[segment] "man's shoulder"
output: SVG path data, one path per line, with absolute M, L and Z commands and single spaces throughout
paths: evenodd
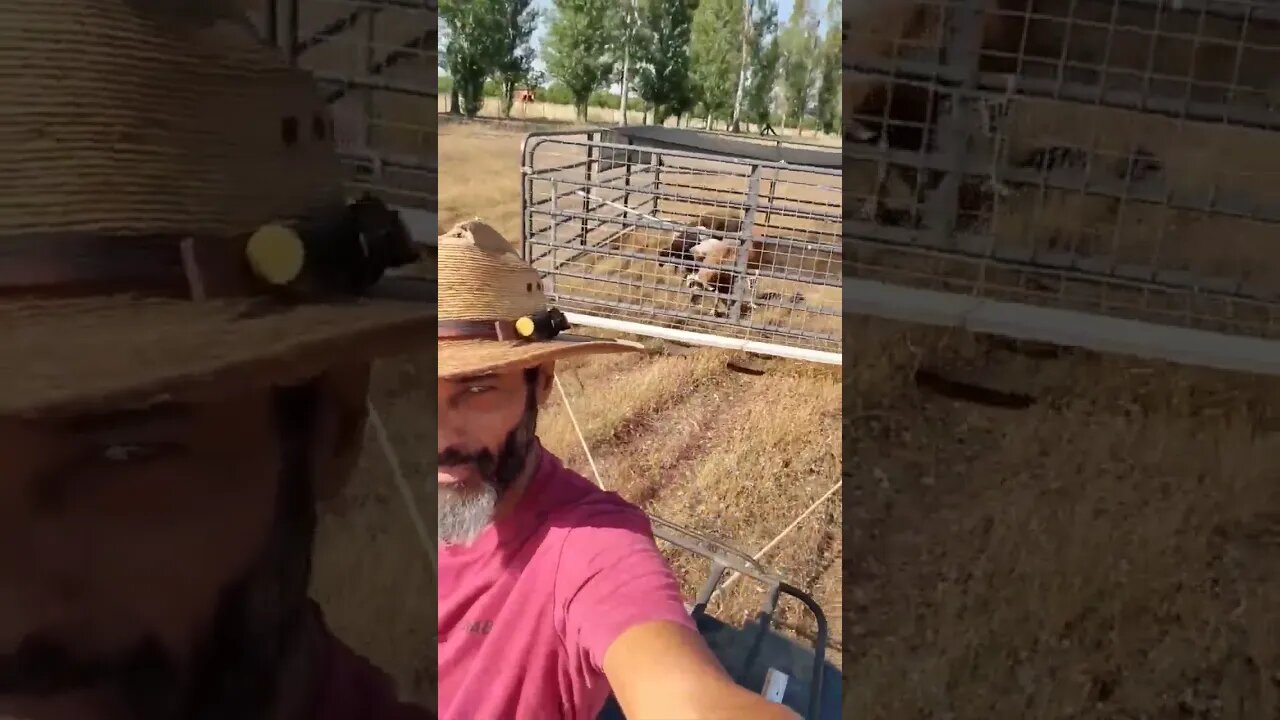
M 438 716 L 425 708 L 400 701 L 394 682 L 388 674 L 351 648 L 331 633 L 321 618 L 318 629 L 321 635 L 323 666 L 320 696 L 316 705 L 315 720 L 433 720 Z
M 560 529 L 565 536 L 591 535 L 590 529 L 616 529 L 652 537 L 652 528 L 647 514 L 639 507 L 617 493 L 603 489 L 580 474 L 556 462 L 556 483 L 559 487 L 557 503 L 547 511 L 550 527 Z

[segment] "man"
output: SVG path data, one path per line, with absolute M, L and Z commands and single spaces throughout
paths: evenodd
M 684 606 L 676 580 L 657 549 L 646 514 L 614 494 L 601 491 L 540 446 L 535 433 L 538 411 L 550 392 L 556 360 L 589 354 L 633 351 L 636 345 L 568 336 L 563 315 L 548 307 L 537 275 L 493 228 L 472 220 L 439 237 L 440 316 L 438 354 L 439 699 L 446 720 L 547 719 L 594 720 L 612 692 L 625 715 L 630 719 L 794 718 L 793 712 L 733 683 L 702 640 Z
M 388 677 L 333 638 L 307 594 L 317 500 L 342 490 L 361 447 L 371 360 L 403 351 L 435 324 L 432 283 L 376 282 L 383 271 L 413 259 L 402 224 L 374 200 L 347 206 L 326 106 L 309 79 L 260 42 L 230 3 L 123 0 L 17 0 L 0 5 L 0 383 L 0 718 L 27 720 L 421 720 L 429 713 L 400 703 Z M 377 299 L 394 289 L 401 300 Z

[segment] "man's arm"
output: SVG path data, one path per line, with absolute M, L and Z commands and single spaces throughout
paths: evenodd
M 736 684 L 723 669 L 698 633 L 686 626 L 664 621 L 657 621 L 634 626 L 621 634 L 609 647 L 604 657 L 604 670 L 623 713 L 630 720 L 646 720 L 662 718 L 697 720 L 750 718 L 762 720 L 801 720 L 798 715 L 782 705 L 774 703 Z
M 684 605 L 676 579 L 655 544 L 647 518 L 642 513 L 631 511 L 592 516 L 591 523 L 574 528 L 562 558 L 557 585 L 563 603 L 565 640 L 589 663 L 603 672 L 628 720 L 700 720 L 721 719 L 800 720 L 791 711 L 733 683 L 698 633 Z

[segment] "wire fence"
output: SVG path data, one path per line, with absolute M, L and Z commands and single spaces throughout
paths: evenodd
M 758 342 L 762 352 L 795 350 L 812 360 L 840 352 L 840 167 L 812 167 L 637 142 L 623 131 L 591 130 L 533 134 L 527 139 L 523 159 L 524 253 L 544 277 L 544 289 L 560 309 L 600 319 L 637 323 L 661 338 L 663 329 L 681 330 L 696 336 Z M 695 137 L 703 134 L 649 127 L 650 138 Z
M 265 37 L 282 47 L 300 67 L 311 72 L 319 82 L 334 115 L 336 142 L 349 171 L 352 194 L 370 191 L 391 204 L 434 216 L 437 202 L 437 3 L 431 0 L 266 0 L 251 8 L 251 16 Z
M 969 322 L 976 299 L 1007 304 L 986 327 L 1068 344 L 1126 346 L 1100 347 L 1243 369 L 1280 373 L 1280 133 L 1280 5 L 1242 0 L 891 0 L 860 3 L 845 21 L 846 193 L 846 271 L 854 309 L 885 314 L 912 303 L 901 290 L 926 290 L 949 296 L 955 313 L 944 311 L 943 295 L 913 302 L 925 321 Z M 1098 319 L 1140 321 L 1127 333 Z M 1205 341 L 1221 343 L 1217 358 L 1203 353 Z M 1077 312 L 1080 316 L 1046 313 L 1042 309 Z

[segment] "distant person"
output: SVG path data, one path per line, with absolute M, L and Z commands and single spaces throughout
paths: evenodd
M 425 720 L 435 714 L 400 702 L 390 678 L 335 638 L 308 592 L 319 499 L 343 489 L 362 446 L 371 360 L 419 345 L 435 321 L 432 292 L 421 302 L 357 298 L 382 264 L 360 262 L 365 239 L 392 265 L 412 259 L 402 229 L 373 201 L 348 208 L 327 107 L 311 80 L 261 41 L 231 3 L 118 0 L 33 1 L 0 3 L 0 92 L 5 120 L 0 139 L 0 547 L 0 718 L 26 720 Z M 274 221 L 303 217 L 301 236 Z M 279 293 L 299 269 L 307 280 Z M 344 259 L 326 271 L 326 255 Z
M 765 121 L 760 130 L 760 135 L 764 136 L 769 135 L 777 136 L 778 134 L 769 121 Z
M 747 718 L 763 720 L 796 718 L 791 711 L 733 683 L 702 640 L 683 602 L 677 582 L 655 543 L 648 517 L 640 509 L 566 468 L 536 437 L 537 415 L 551 388 L 557 359 L 636 350 L 634 345 L 565 335 L 564 316 L 548 306 L 536 273 L 493 228 L 476 220 L 458 225 L 439 239 L 440 312 L 438 358 L 439 703 L 446 720 L 477 720 L 565 718 L 594 720 L 612 692 L 628 718 Z

